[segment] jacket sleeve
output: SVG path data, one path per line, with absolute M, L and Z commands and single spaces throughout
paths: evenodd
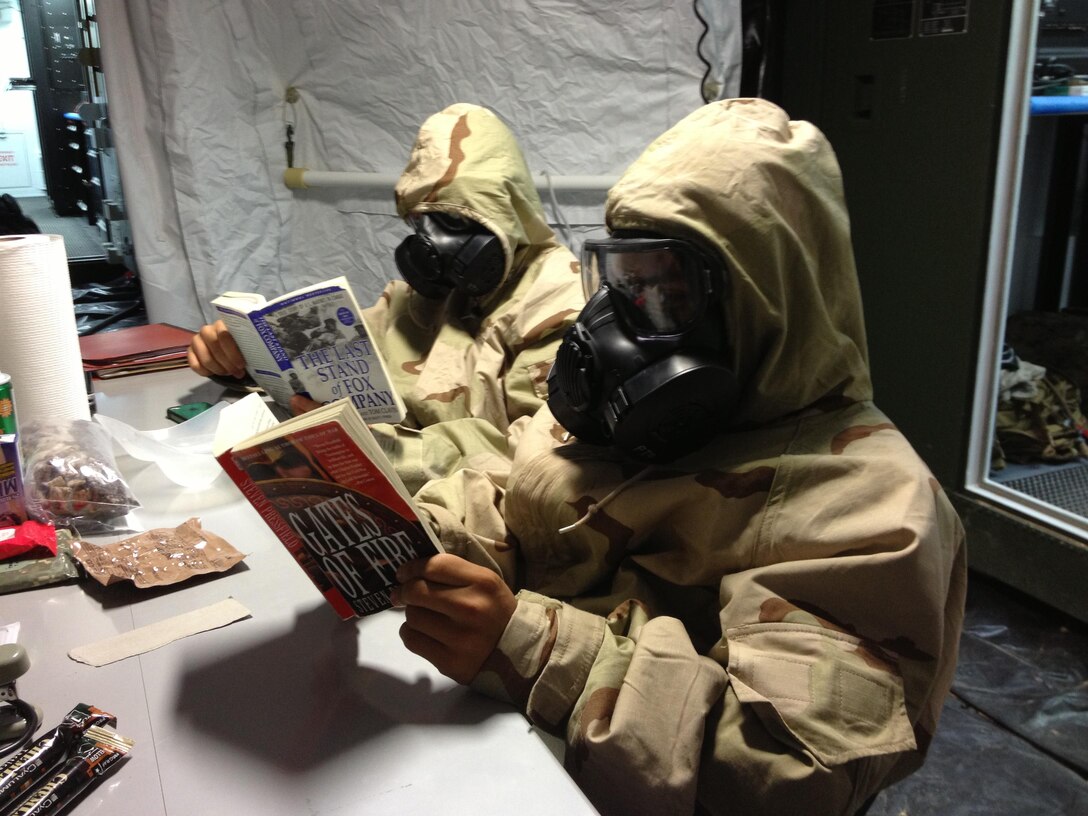
M 504 434 L 484 419 L 473 417 L 463 417 L 434 424 L 420 429 L 385 423 L 370 425 L 373 435 L 410 494 L 414 496 L 425 483 L 449 477 L 466 468 L 478 471 L 502 482 L 509 467 L 509 449 L 508 444 L 510 429 Z
M 517 610 L 496 649 L 472 685 L 482 692 L 515 703 L 539 728 L 565 735 L 567 769 L 602 814 L 783 813 L 851 815 L 876 790 L 902 754 L 915 746 L 899 680 L 890 673 L 882 680 L 878 671 L 860 671 L 852 653 L 857 639 L 830 639 L 816 627 L 801 624 L 775 628 L 768 641 L 740 645 L 749 635 L 757 639 L 769 633 L 734 632 L 728 668 L 695 650 L 681 621 L 670 617 L 647 618 L 638 603 L 624 604 L 606 619 L 525 591 L 519 593 Z M 825 751 L 831 745 L 841 749 L 844 741 L 807 734 L 803 724 L 814 720 L 813 706 L 830 718 L 823 728 L 840 729 L 843 707 L 850 709 L 852 722 L 879 720 L 885 743 L 878 747 L 863 733 L 850 756 Z M 824 678 L 836 674 L 841 678 L 821 689 Z
M 565 732 L 567 769 L 598 808 L 605 814 L 693 814 L 701 753 L 708 716 L 728 685 L 723 667 L 696 652 L 679 620 L 667 617 L 648 619 L 638 604 L 626 604 L 606 619 L 524 590 L 519 594 L 517 610 L 500 643 L 473 684 L 479 691 L 510 700 L 521 708 L 533 723 L 550 732 Z
M 508 419 L 512 422 L 519 418 L 532 416 L 543 406 L 547 397 L 547 376 L 565 331 L 576 319 L 584 303 L 577 262 L 564 247 L 555 247 L 546 251 L 530 265 L 509 303 L 496 312 L 496 328 L 508 358 L 508 365 L 502 384 Z

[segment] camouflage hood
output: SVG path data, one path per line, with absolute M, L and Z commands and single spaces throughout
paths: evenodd
M 696 239 L 717 249 L 727 262 L 728 291 L 724 305 L 731 361 L 744 390 L 735 416 L 737 423 L 764 423 L 806 407 L 823 398 L 840 397 L 853 402 L 872 398 L 862 312 L 840 171 L 829 142 L 811 123 L 789 120 L 784 111 L 762 99 L 734 99 L 713 103 L 696 110 L 652 143 L 610 190 L 605 208 L 609 230 L 636 229 Z
M 545 219 L 541 202 L 524 157 L 513 134 L 497 116 L 486 108 L 459 102 L 428 118 L 422 125 L 405 169 L 395 188 L 397 211 L 402 218 L 414 213 L 441 211 L 473 219 L 497 235 L 502 243 L 505 257 L 503 284 L 509 281 L 515 268 L 520 269 L 527 249 L 554 247 L 557 242 Z

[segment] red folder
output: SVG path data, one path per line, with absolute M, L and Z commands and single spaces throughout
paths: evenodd
M 141 373 L 142 371 L 181 367 L 187 364 L 187 349 L 195 332 L 168 324 L 156 323 L 147 325 L 135 326 L 83 336 L 79 340 L 84 370 L 95 372 L 95 376 L 103 376 Z

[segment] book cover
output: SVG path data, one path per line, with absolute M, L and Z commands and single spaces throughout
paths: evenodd
M 275 426 L 234 445 L 219 457 L 228 473 L 298 563 L 342 618 L 363 616 L 390 607 L 389 590 L 396 584 L 395 571 L 401 563 L 443 551 L 429 526 L 419 516 L 407 492 L 349 400 L 344 399 Z
M 187 351 L 194 332 L 168 324 L 157 323 L 123 328 L 84 336 L 79 338 L 83 369 L 99 379 L 105 379 L 188 366 Z
M 301 394 L 322 403 L 348 398 L 368 423 L 398 422 L 406 416 L 403 401 L 394 389 L 379 350 L 373 343 L 346 278 L 338 277 L 268 301 L 256 294 L 227 292 L 212 301 L 245 357 L 249 374 L 279 404 L 287 407 L 293 394 Z

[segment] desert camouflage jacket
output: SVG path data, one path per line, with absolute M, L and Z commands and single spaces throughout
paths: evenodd
M 391 377 L 408 407 L 408 416 L 400 428 L 378 428 L 379 435 L 410 489 L 491 448 L 496 428 L 501 453 L 505 454 L 505 436 L 517 433 L 519 418 L 527 418 L 542 406 L 547 394 L 546 377 L 563 331 L 574 320 L 584 302 L 576 258 L 554 238 L 523 155 L 512 133 L 493 112 L 475 105 L 456 104 L 426 119 L 395 191 L 399 216 L 441 211 L 476 220 L 499 237 L 505 256 L 505 273 L 498 290 L 484 298 L 470 298 L 454 293 L 442 300 L 425 299 L 401 281 L 392 281 L 364 317 L 389 366 Z M 426 436 L 417 430 L 439 428 Z
M 730 293 L 724 304 L 732 365 L 746 388 L 732 423 L 697 452 L 666 465 L 646 467 L 607 449 L 570 441 L 545 407 L 524 430 L 508 475 L 467 470 L 425 486 L 418 496 L 451 550 L 499 570 L 519 592 L 517 610 L 474 685 L 517 704 L 534 723 L 566 736 L 566 765 L 597 807 L 605 814 L 853 814 L 874 792 L 916 769 L 923 761 L 953 675 L 962 620 L 966 576 L 962 526 L 938 483 L 893 423 L 873 405 L 860 303 L 839 168 L 829 145 L 817 130 L 762 100 L 728 100 L 701 107 L 652 144 L 611 190 L 605 210 L 609 226 L 699 237 L 720 249 L 729 266 Z

